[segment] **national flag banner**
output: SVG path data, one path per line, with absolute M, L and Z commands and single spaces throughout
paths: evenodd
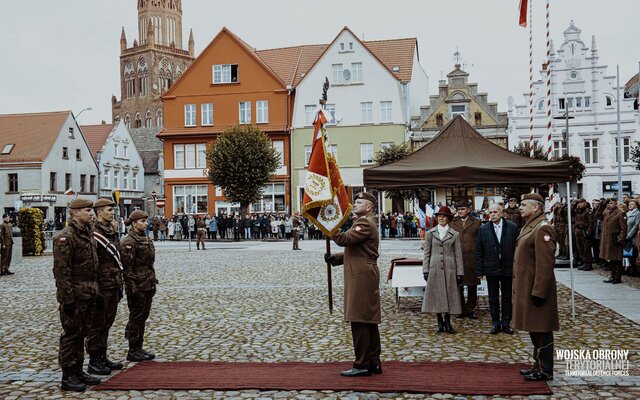
M 421 229 L 428 229 L 427 224 L 427 217 L 424 211 L 418 206 L 415 210 L 415 214 L 418 220 Z
M 519 25 L 522 27 L 526 27 L 527 25 L 528 3 L 529 0 L 520 0 L 519 9 Z
M 433 225 L 434 219 L 434 214 L 436 211 L 432 208 L 430 204 L 427 203 L 425 209 L 425 216 L 426 214 L 425 220 L 425 224 L 426 228 L 424 229 L 429 229 L 434 226 Z
M 302 210 L 302 215 L 310 220 L 327 236 L 332 236 L 341 226 L 351 213 L 352 207 L 340 174 L 339 167 L 331 152 L 327 150 L 325 125 L 327 121 L 323 111 L 318 109 L 314 121 L 314 129 L 312 147 L 305 182 Z

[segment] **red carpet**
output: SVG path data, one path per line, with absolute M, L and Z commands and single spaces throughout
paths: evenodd
M 546 382 L 527 382 L 520 376 L 518 370 L 528 366 L 524 365 L 501 363 L 429 362 L 410 363 L 389 361 L 383 364 L 383 374 L 369 377 L 351 378 L 341 377 L 338 372 L 351 368 L 351 362 L 314 363 L 294 362 L 270 363 L 179 362 L 150 362 L 140 363 L 121 372 L 94 388 L 94 390 L 190 390 L 194 389 L 229 390 L 254 389 L 263 390 L 316 390 L 380 392 L 448 393 L 466 395 L 518 395 L 553 394 Z

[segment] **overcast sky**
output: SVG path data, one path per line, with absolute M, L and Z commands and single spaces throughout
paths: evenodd
M 255 48 L 262 49 L 307 44 L 330 43 L 344 25 L 366 40 L 412 37 L 418 38 L 420 61 L 430 79 L 429 94 L 436 94 L 439 79 L 454 68 L 453 54 L 458 45 L 471 81 L 479 84 L 479 91 L 488 93 L 490 101 L 497 102 L 500 110 L 506 110 L 508 96 L 514 96 L 517 103 L 523 103 L 522 93 L 528 90 L 528 29 L 519 27 L 517 22 L 518 0 L 367 0 L 329 0 L 321 1 L 299 0 L 236 0 L 232 1 L 204 0 L 183 0 L 183 36 L 186 49 L 189 29 L 193 29 L 198 55 L 224 25 Z M 135 0 L 0 0 L 0 114 L 62 110 L 78 111 L 90 106 L 78 119 L 82 125 L 111 121 L 111 94 L 119 96 L 119 43 L 121 27 L 125 28 L 129 47 L 137 36 L 137 9 Z M 573 19 L 576 26 L 582 30 L 582 40 L 590 47 L 592 34 L 596 36 L 601 63 L 609 66 L 608 73 L 614 76 L 616 63 L 620 65 L 622 85 L 637 72 L 640 59 L 640 0 L 551 0 L 552 37 L 558 49 L 563 40 L 562 33 Z M 545 50 L 544 0 L 532 0 L 534 5 L 534 56 L 537 67 L 543 62 Z

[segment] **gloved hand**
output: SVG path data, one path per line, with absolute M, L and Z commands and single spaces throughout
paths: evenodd
M 123 297 L 123 288 L 121 287 L 119 288 L 118 289 L 118 298 L 120 301 Z
M 331 264 L 329 265 L 334 265 L 334 263 L 336 260 L 335 255 L 327 253 L 326 254 L 325 252 L 324 257 L 325 262 Z
M 97 294 L 95 300 L 96 309 L 97 308 L 104 308 L 105 302 L 104 303 L 104 298 L 101 294 Z
M 71 303 L 65 304 L 63 306 L 63 313 L 67 316 L 71 317 L 75 314 L 76 306 L 75 302 Z
M 535 306 L 538 307 L 542 306 L 545 303 L 546 299 L 542 298 L 537 296 L 531 295 L 531 299 Z
M 459 275 L 458 276 L 457 274 L 456 279 L 458 285 L 462 285 L 463 280 L 463 276 Z
M 425 272 L 424 274 L 423 272 L 423 277 L 425 281 L 429 281 L 428 280 L 429 273 Z

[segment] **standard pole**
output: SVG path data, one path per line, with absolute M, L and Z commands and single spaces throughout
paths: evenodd
M 570 271 L 571 293 L 572 318 L 575 320 L 575 309 L 574 286 L 574 279 L 573 270 L 574 266 L 573 259 L 574 261 L 573 255 L 572 224 L 571 200 L 570 191 L 570 183 L 569 181 L 566 182 L 567 198 L 567 205 L 569 228 L 569 235 L 568 233 L 569 241 L 569 251 Z
M 622 168 L 623 146 L 621 136 L 620 106 L 620 92 L 619 69 L 619 65 L 617 65 L 617 89 L 616 87 L 617 95 L 617 101 L 616 99 L 617 107 L 617 140 L 618 146 L 617 150 L 618 156 L 618 163 L 617 167 L 618 171 L 618 201 L 621 201 L 623 192 L 622 185 Z
M 327 262 L 327 278 L 328 292 L 329 308 L 330 314 L 332 314 L 333 308 L 332 285 L 331 264 Z M 326 252 L 327 254 L 331 254 L 330 238 L 328 236 L 326 239 Z

